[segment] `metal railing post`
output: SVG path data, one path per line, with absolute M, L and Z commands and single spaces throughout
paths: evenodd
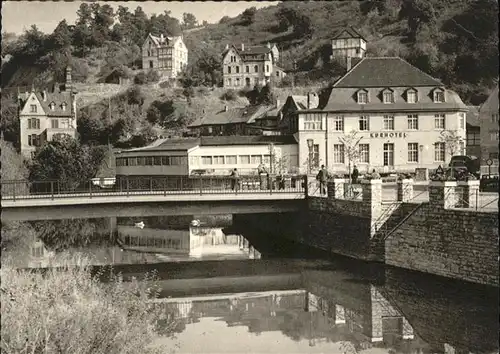
M 54 182 L 52 181 L 50 182 L 51 188 L 51 198 L 53 201 L 54 197 Z
M 149 179 L 150 181 L 150 192 L 153 192 L 153 183 L 152 182 L 153 178 L 151 175 Z
M 166 194 L 167 190 L 167 177 L 165 177 L 164 186 L 164 196 L 166 196 L 167 192 Z
M 127 175 L 126 179 L 126 183 L 127 197 L 129 196 L 129 179 Z
M 182 175 L 180 178 L 180 190 L 182 193 L 183 189 L 183 181 L 184 177 Z
M 14 182 L 13 187 L 13 201 L 16 201 L 16 182 Z
M 200 180 L 199 178 L 200 184 L 200 195 L 202 195 L 202 178 L 200 174 Z
M 90 199 L 91 197 L 92 199 L 92 182 L 90 179 L 89 184 Z
M 57 193 L 59 196 L 60 192 L 60 182 L 61 181 L 57 180 Z
M 478 210 L 479 198 L 479 191 L 477 188 L 475 194 L 476 194 L 476 198 L 475 209 L 476 211 Z

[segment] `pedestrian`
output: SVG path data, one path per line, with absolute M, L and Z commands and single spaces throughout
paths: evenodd
M 278 189 L 280 190 L 284 190 L 285 188 L 285 182 L 284 177 L 282 172 L 280 171 L 279 175 L 277 177 L 278 185 Z
M 320 191 L 321 195 L 326 194 L 326 187 L 328 176 L 328 172 L 325 167 L 326 166 L 322 165 L 320 170 L 317 175 L 316 178 L 319 182 L 320 186 Z
M 380 179 L 381 177 L 379 173 L 374 169 L 373 170 L 371 175 L 371 179 Z
M 355 164 L 353 169 L 352 176 L 352 184 L 357 184 L 359 175 L 359 172 L 356 165 Z
M 260 188 L 261 190 L 265 188 L 265 181 L 268 175 L 266 168 L 263 163 L 260 163 L 257 169 L 258 169 L 259 180 L 260 184 Z
M 231 186 L 232 190 L 237 191 L 239 186 L 239 174 L 237 170 L 237 168 L 234 168 L 230 175 L 231 179 Z

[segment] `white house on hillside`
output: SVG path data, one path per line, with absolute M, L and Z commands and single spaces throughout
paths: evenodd
M 158 37 L 149 33 L 142 47 L 142 64 L 144 70 L 156 70 L 161 76 L 169 78 L 176 78 L 179 73 L 184 69 L 188 62 L 188 50 L 183 41 L 182 36 L 169 37 L 162 34 Z

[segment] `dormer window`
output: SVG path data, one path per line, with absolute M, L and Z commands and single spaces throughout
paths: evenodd
M 434 103 L 444 103 L 445 101 L 445 94 L 443 89 L 441 88 L 436 88 L 433 92 L 433 99 Z
M 55 103 L 53 102 L 52 101 L 49 105 L 50 110 L 53 111 L 55 110 Z
M 62 103 L 61 106 L 61 108 L 64 112 L 66 109 L 67 104 L 66 103 Z
M 382 92 L 383 98 L 383 103 L 387 104 L 394 103 L 394 92 L 390 89 L 386 89 Z
M 368 103 L 368 93 L 365 89 L 358 91 L 357 96 L 357 102 L 360 104 L 364 104 Z
M 417 101 L 417 91 L 413 89 L 408 89 L 406 93 L 407 103 L 416 103 Z

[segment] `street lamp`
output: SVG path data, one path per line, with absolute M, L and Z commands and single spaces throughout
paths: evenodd
M 313 139 L 308 139 L 307 142 L 308 150 L 309 154 L 308 161 L 308 166 L 309 174 L 313 173 L 312 172 L 312 168 L 313 152 L 313 143 L 314 145 Z

